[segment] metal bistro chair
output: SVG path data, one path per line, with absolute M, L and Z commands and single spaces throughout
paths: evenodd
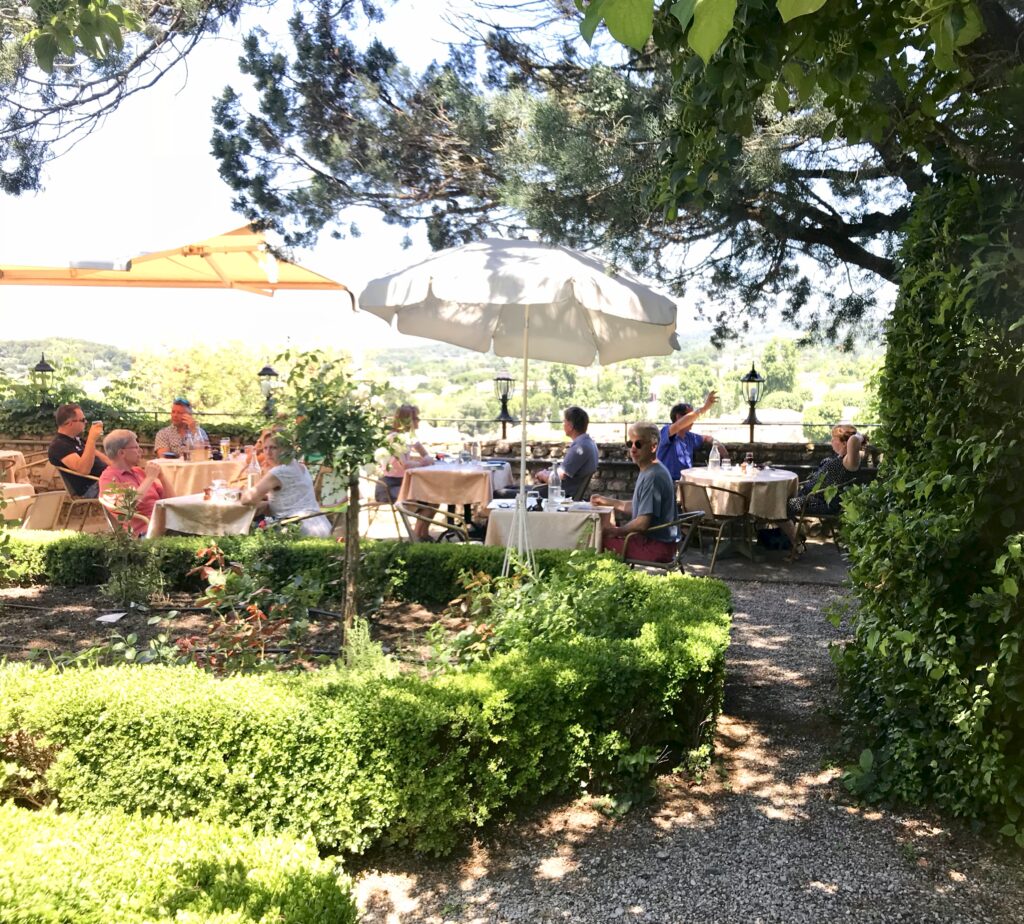
M 103 508 L 98 498 L 86 498 L 77 496 L 73 494 L 64 475 L 71 475 L 95 482 L 99 480 L 97 476 L 79 473 L 61 466 L 53 466 L 61 474 L 66 493 L 64 510 L 60 522 L 60 529 L 68 528 L 72 516 L 76 511 L 80 511 L 82 515 L 81 525 L 78 529 L 84 529 L 90 513 L 94 510 Z
M 134 530 L 126 529 L 128 525 L 125 521 L 125 512 L 119 509 L 115 499 L 110 496 L 100 496 L 97 500 L 112 534 L 124 529 L 134 535 Z M 137 520 L 142 522 L 148 527 L 150 520 L 148 516 L 137 512 L 133 518 L 133 522 Z
M 812 498 L 820 498 L 826 505 L 829 499 L 825 497 L 826 488 L 816 488 L 800 498 L 802 502 L 795 522 L 797 541 L 793 544 L 788 558 L 791 562 L 795 560 L 799 554 L 810 521 L 816 520 L 823 531 L 826 539 L 831 539 L 835 546 L 838 553 L 842 556 L 843 550 L 839 530 L 841 519 L 841 512 L 811 512 L 807 510 Z
M 361 484 L 361 507 L 367 511 L 367 534 L 381 511 L 385 509 L 389 511 L 392 516 L 396 537 L 401 537 L 402 529 L 399 523 L 399 515 L 394 503 L 391 499 L 389 487 L 384 481 L 369 477 L 360 478 Z
M 438 513 L 444 520 L 445 530 L 436 538 L 427 541 L 442 543 L 468 543 L 479 540 L 471 540 L 463 517 L 455 513 L 441 509 L 435 510 L 431 516 L 419 513 L 410 502 L 398 501 L 394 506 L 403 520 L 409 543 L 418 541 L 414 534 L 413 524 L 417 521 L 424 521 L 428 523 L 434 523 Z
M 704 485 L 682 481 L 682 508 L 684 513 L 701 512 L 702 518 L 694 524 L 698 534 L 698 541 L 703 552 L 704 534 L 714 537 L 714 544 L 708 574 L 713 573 L 720 545 L 727 532 L 731 534 L 737 525 L 746 530 L 749 525 L 747 513 L 748 501 L 744 495 L 733 490 L 715 485 Z M 719 496 L 727 503 L 729 496 L 738 498 L 742 505 L 742 514 L 716 514 L 712 502 L 714 496 Z
M 678 537 L 675 544 L 675 553 L 673 559 L 668 562 L 653 562 L 641 559 L 629 558 L 629 550 L 630 542 L 634 536 L 642 535 L 650 530 L 638 531 L 627 535 L 624 540 L 621 556 L 622 561 L 632 567 L 637 567 L 641 566 L 648 569 L 655 569 L 666 573 L 677 569 L 684 573 L 683 558 L 695 529 L 699 528 L 700 523 L 704 516 L 703 511 L 692 511 L 683 514 L 666 526 L 675 526 L 678 531 Z M 663 526 L 658 529 L 667 528 Z

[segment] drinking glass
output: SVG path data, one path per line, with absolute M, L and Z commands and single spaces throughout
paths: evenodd
M 527 494 L 527 510 L 535 510 L 540 504 L 540 496 L 538 491 L 529 491 Z
M 222 459 L 227 460 L 230 453 L 230 438 L 222 438 L 219 443 Z

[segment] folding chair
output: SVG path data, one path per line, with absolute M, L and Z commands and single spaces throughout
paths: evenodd
M 742 494 L 727 488 L 714 485 L 704 485 L 686 481 L 681 481 L 682 507 L 684 513 L 701 512 L 702 518 L 694 524 L 698 532 L 698 539 L 702 552 L 704 535 L 708 534 L 714 537 L 714 546 L 708 572 L 713 573 L 716 562 L 720 544 L 726 532 L 731 532 L 737 524 L 744 528 L 749 525 L 747 515 L 748 499 Z M 722 504 L 727 503 L 730 496 L 739 500 L 742 510 L 740 514 L 716 514 L 712 501 L 713 498 L 718 498 Z
M 571 500 L 576 501 L 583 501 L 586 497 L 589 486 L 594 474 L 593 472 L 587 476 L 572 495 Z
M 282 529 L 288 526 L 298 524 L 305 520 L 321 516 L 326 517 L 330 523 L 332 532 L 337 528 L 345 513 L 348 505 L 347 501 L 328 507 L 323 507 L 316 511 L 272 521 L 268 527 L 272 529 Z
M 22 521 L 21 528 L 27 530 L 55 530 L 67 496 L 66 491 L 51 491 L 36 494 Z
M 435 522 L 435 518 L 439 513 L 444 519 L 445 530 L 435 539 L 430 539 L 426 541 L 442 543 L 467 543 L 471 542 L 463 517 L 455 513 L 439 509 L 430 516 L 419 513 L 412 503 L 400 501 L 393 505 L 401 517 L 407 533 L 408 541 L 413 542 L 419 541 L 415 536 L 413 525 L 415 521 L 422 521 L 431 524 Z
M 693 511 L 683 514 L 671 523 L 656 528 L 660 530 L 669 527 L 676 527 L 678 535 L 675 545 L 675 553 L 673 559 L 668 562 L 654 562 L 644 559 L 630 558 L 629 553 L 630 542 L 633 538 L 651 530 L 645 530 L 629 533 L 624 539 L 621 556 L 622 561 L 632 567 L 641 566 L 650 569 L 655 569 L 666 573 L 673 570 L 684 571 L 683 558 L 687 549 L 695 528 L 699 527 L 700 522 L 704 516 L 703 511 Z
M 113 497 L 100 496 L 97 500 L 111 532 L 115 533 L 119 530 L 129 531 L 134 537 L 134 530 L 128 530 L 124 511 L 118 508 L 116 501 Z M 132 519 L 133 522 L 141 521 L 148 527 L 150 520 L 148 516 L 137 512 Z
M 820 498 L 827 503 L 829 499 L 825 497 L 826 488 L 819 488 L 809 492 L 801 497 L 802 502 L 795 522 L 797 540 L 792 546 L 788 560 L 793 561 L 797 558 L 807 526 L 811 520 L 816 520 L 824 531 L 826 538 L 832 540 L 839 554 L 843 553 L 839 532 L 839 528 L 841 520 L 841 512 L 808 512 L 807 508 L 811 502 L 811 498 Z

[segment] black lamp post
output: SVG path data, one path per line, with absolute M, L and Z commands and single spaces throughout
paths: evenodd
M 497 421 L 502 425 L 502 440 L 507 439 L 507 427 L 509 423 L 515 425 L 516 421 L 509 412 L 508 402 L 513 390 L 514 382 L 511 376 L 506 372 L 499 372 L 494 379 L 495 392 L 501 403 L 500 411 Z
M 260 388 L 265 400 L 263 411 L 264 416 L 268 418 L 272 417 L 274 413 L 274 405 L 273 394 L 274 384 L 279 378 L 278 374 L 268 363 L 259 371 L 258 375 Z
M 50 388 L 50 384 L 55 371 L 51 364 L 45 359 L 45 354 L 41 352 L 41 360 L 31 369 L 30 380 L 33 386 L 39 394 L 40 403 L 45 404 L 49 402 Z
M 744 424 L 749 425 L 749 442 L 754 443 L 754 426 L 761 423 L 756 416 L 756 405 L 764 393 L 765 379 L 757 372 L 753 362 L 751 370 L 740 379 L 744 397 L 749 406 L 749 412 Z

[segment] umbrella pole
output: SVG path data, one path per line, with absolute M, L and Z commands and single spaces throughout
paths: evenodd
M 508 576 L 511 566 L 511 551 L 515 548 L 521 565 L 526 565 L 533 574 L 536 570 L 534 555 L 529 543 L 526 500 L 526 451 L 527 447 L 526 434 L 528 379 L 528 371 L 529 305 L 525 305 L 524 313 L 522 399 L 519 490 L 508 542 L 506 548 L 502 569 L 502 576 Z

